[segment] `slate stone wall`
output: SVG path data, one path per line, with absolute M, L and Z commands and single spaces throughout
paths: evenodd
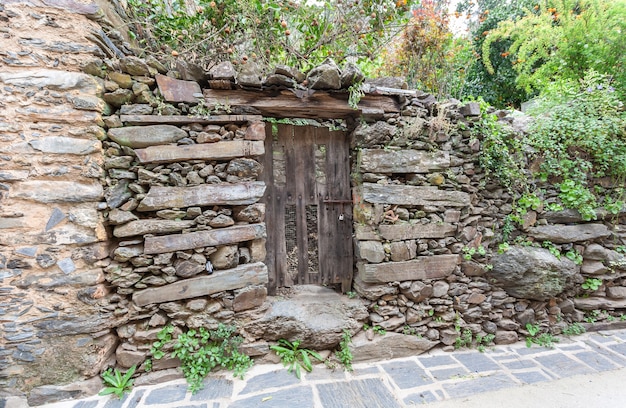
M 87 17 L 98 9 L 75 3 L 50 1 L 46 9 L 30 4 L 4 2 L 0 7 L 0 394 L 17 394 L 47 384 L 67 383 L 96 376 L 115 349 L 117 338 L 109 329 L 117 325 L 117 318 L 98 301 L 108 294 L 102 269 L 108 256 L 107 234 L 100 211 L 104 191 L 101 181 L 103 174 L 102 140 L 105 136 L 102 115 L 106 108 L 101 98 L 104 88 L 101 80 L 80 71 L 81 64 L 95 56 L 104 57 L 104 53 L 86 37 L 101 26 Z
M 265 125 L 262 116 L 196 104 L 204 85 L 226 90 L 237 85 L 255 88 L 265 86 L 294 88 L 306 76 L 283 67 L 265 80 L 249 65 L 238 75 L 230 64 L 217 65 L 209 78 L 186 62 L 167 67 L 152 57 L 136 58 L 103 16 L 111 11 L 87 4 L 47 0 L 45 8 L 17 3 L 0 6 L 0 20 L 7 23 L 0 31 L 0 393 L 14 395 L 27 392 L 32 406 L 95 391 L 101 386 L 98 375 L 105 366 L 143 366 L 158 331 L 170 322 L 181 328 L 255 322 L 266 310 L 265 226 L 260 156 L 264 154 Z M 463 331 L 470 330 L 473 340 L 493 333 L 495 343 L 511 343 L 527 335 L 525 324 L 532 323 L 556 335 L 572 322 L 585 322 L 588 328 L 617 326 L 626 307 L 626 260 L 618 250 L 626 243 L 625 211 L 613 217 L 600 211 L 599 221 L 585 222 L 573 211 L 548 212 L 542 208 L 529 211 L 510 237 L 538 245 L 516 245 L 498 255 L 504 218 L 513 208 L 512 196 L 496 181 L 487 179 L 479 164 L 481 138 L 470 138 L 470 130 L 480 117 L 479 105 L 436 101 L 432 95 L 406 91 L 393 94 L 401 108 L 397 113 L 368 112 L 364 120 L 347 123 L 351 132 L 356 272 L 353 289 L 369 310 L 369 324 L 393 332 L 394 343 L 418 341 L 429 348 L 440 344 L 451 350 Z M 247 333 L 244 348 L 252 356 L 264 356 L 270 351 L 266 340 Z M 540 247 L 546 240 L 563 253 L 575 248 L 583 257 L 582 266 Z M 495 112 L 500 120 L 523 134 L 528 118 Z M 586 278 L 603 280 L 595 292 L 581 289 Z M 154 371 L 178 365 L 174 360 L 154 360 Z M 542 185 L 546 198 L 553 201 L 557 194 L 552 185 Z M 103 46 L 102 27 L 115 44 Z M 364 349 L 373 336 L 366 332 Z M 330 63 L 324 69 L 339 70 Z M 358 359 L 377 358 L 368 354 Z
M 515 223 L 510 233 L 508 251 L 501 250 L 506 216 L 514 210 L 513 196 L 496 180 L 487 178 L 479 163 L 481 136 L 470 137 L 481 112 L 478 103 L 461 104 L 457 101 L 435 102 L 430 95 L 419 95 L 406 102 L 402 115 L 387 115 L 386 120 L 362 124 L 354 132 L 354 144 L 358 150 L 357 160 L 353 164 L 355 206 L 354 210 L 357 265 L 354 290 L 368 301 L 371 326 L 424 337 L 452 350 L 463 332 L 471 331 L 472 345 L 476 347 L 476 339 L 492 334 L 497 344 L 512 343 L 527 336 L 526 324 L 536 324 L 545 332 L 558 335 L 572 323 L 581 323 L 589 329 L 621 325 L 626 304 L 623 297 L 626 274 L 623 251 L 625 226 L 624 209 L 617 215 L 598 209 L 598 220 L 586 222 L 573 210 L 551 212 L 544 209 L 545 202 L 556 202 L 558 192 L 553 184 L 536 181 L 537 191 L 543 190 L 544 204 L 524 214 L 522 225 Z M 530 118 L 509 112 L 491 110 L 504 126 L 514 130 L 516 137 L 524 137 Z M 582 285 L 588 279 L 602 280 L 597 290 L 585 290 Z M 621 186 L 609 180 L 601 180 L 608 192 Z M 566 256 L 570 250 L 583 256 L 576 264 Z

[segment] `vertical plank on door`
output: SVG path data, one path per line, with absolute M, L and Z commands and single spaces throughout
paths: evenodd
M 285 161 L 284 170 L 286 178 L 286 184 L 283 186 L 275 185 L 275 199 L 274 203 L 275 211 L 275 249 L 276 253 L 275 262 L 276 273 L 279 278 L 278 285 L 282 287 L 288 286 L 292 286 L 294 283 L 288 271 L 285 232 L 285 207 L 289 200 L 288 187 L 290 178 L 290 163 L 293 159 L 288 159 L 293 155 L 292 151 L 293 149 L 292 145 L 293 135 L 291 126 L 282 124 L 277 124 L 278 131 L 275 149 L 284 151 Z
M 338 195 L 336 199 L 343 201 L 336 206 L 337 225 L 335 241 L 336 255 L 337 263 L 333 273 L 334 282 L 342 284 L 342 293 L 350 290 L 353 272 L 353 250 L 352 227 L 352 200 L 350 184 L 350 170 L 349 147 L 347 136 L 345 132 L 330 132 L 331 146 L 329 160 L 333 162 L 334 174 L 334 184 Z M 341 216 L 342 220 L 338 220 Z
M 323 171 L 324 173 L 323 182 L 317 182 L 318 208 L 318 248 L 320 279 L 320 284 L 324 285 L 328 285 L 332 284 L 331 276 L 333 260 L 332 257 L 332 234 L 329 213 L 331 209 L 331 204 L 327 203 L 331 196 L 334 187 L 331 183 L 328 172 L 328 160 L 330 147 L 329 132 L 327 128 L 319 128 L 316 134 L 316 144 L 325 146 L 325 157 Z
M 266 188 L 264 196 L 260 202 L 265 203 L 266 210 L 265 221 L 267 234 L 266 243 L 266 256 L 265 263 L 268 269 L 268 294 L 273 295 L 276 293 L 276 289 L 278 285 L 278 277 L 275 265 L 276 251 L 275 253 L 276 231 L 275 209 L 277 206 L 275 201 L 274 182 L 273 155 L 273 137 L 271 124 L 266 124 L 265 131 L 265 153 L 262 158 L 263 169 L 262 178 L 265 184 Z

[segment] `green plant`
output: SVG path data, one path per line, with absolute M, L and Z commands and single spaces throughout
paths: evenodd
M 171 325 L 167 325 L 162 328 L 157 334 L 157 340 L 152 345 L 150 352 L 154 359 L 161 359 L 165 354 L 162 349 L 168 343 L 172 340 L 172 335 L 174 331 L 174 327 Z
M 579 323 L 577 322 L 570 325 L 563 330 L 562 333 L 567 336 L 571 336 L 578 335 L 582 334 L 586 332 L 586 329 Z
M 595 309 L 588 312 L 587 311 L 587 316 L 584 318 L 585 322 L 593 324 L 597 321 L 600 316 L 601 318 L 602 312 L 599 310 Z
M 502 254 L 509 250 L 510 248 L 510 246 L 508 242 L 503 242 L 498 245 L 498 254 Z
M 136 370 L 136 366 L 132 365 L 124 375 L 118 369 L 112 370 L 110 368 L 104 371 L 101 376 L 106 387 L 98 394 L 102 396 L 111 394 L 115 394 L 120 400 L 126 392 L 130 391 L 134 380 L 131 378 Z
M 581 284 L 581 286 L 584 290 L 589 291 L 596 291 L 601 286 L 603 282 L 601 279 L 593 278 L 586 278 L 585 282 Z
M 306 371 L 311 372 L 313 368 L 310 357 L 314 357 L 321 362 L 324 359 L 316 352 L 309 349 L 299 349 L 300 341 L 289 342 L 288 340 L 280 339 L 277 344 L 270 347 L 280 358 L 284 366 L 287 367 L 289 372 L 295 372 L 296 378 L 301 379 L 301 368 L 305 369 Z
M 336 356 L 343 365 L 347 371 L 352 371 L 352 367 L 353 355 L 349 347 L 352 342 L 349 330 L 343 330 L 342 338 L 339 344 L 339 350 L 335 352 Z
M 383 336 L 386 334 L 386 330 L 381 327 L 381 326 L 376 325 L 372 327 L 372 330 L 377 334 Z
M 353 110 L 358 110 L 358 105 L 361 99 L 365 94 L 363 88 L 363 84 L 361 81 L 350 86 L 348 90 L 349 94 L 348 104 Z
M 568 251 L 567 251 L 565 255 L 568 259 L 572 260 L 576 265 L 581 265 L 583 261 L 583 257 L 577 250 L 573 249 Z
M 540 328 L 537 324 L 526 323 L 526 329 L 529 334 L 526 338 L 526 345 L 528 348 L 532 347 L 532 344 L 536 344 L 543 347 L 549 348 L 553 348 L 555 343 L 559 341 L 558 338 L 554 337 L 549 333 L 540 333 Z
M 346 296 L 347 294 L 348 298 L 352 299 L 357 297 L 357 293 L 353 291 L 348 291 L 347 293 L 346 291 Z
M 190 391 L 194 393 L 202 388 L 202 382 L 211 370 L 218 366 L 233 371 L 234 376 L 242 378 L 247 370 L 251 367 L 253 363 L 250 357 L 240 352 L 237 348 L 243 340 L 240 336 L 235 335 L 236 327 L 224 325 L 220 323 L 215 331 L 202 328 L 196 330 L 192 329 L 179 335 L 174 343 L 172 356 L 180 359 L 182 372 L 189 384 Z
M 495 335 L 493 334 L 487 334 L 483 336 L 479 334 L 479 335 L 476 336 L 477 347 L 478 351 L 482 353 L 486 350 L 486 346 L 490 345 L 493 341 L 495 339 Z
M 456 350 L 457 349 L 464 347 L 470 347 L 472 343 L 473 334 L 471 330 L 469 329 L 465 329 L 461 331 L 459 327 L 459 330 L 456 331 L 460 333 L 460 335 L 455 340 L 454 346 Z
M 516 84 L 519 89 L 527 92 L 542 91 L 552 82 L 567 80 L 576 81 L 583 77 L 588 70 L 595 70 L 603 74 L 610 75 L 614 78 L 619 92 L 623 96 L 626 89 L 626 66 L 618 60 L 623 53 L 624 45 L 623 34 L 626 29 L 626 22 L 623 17 L 626 13 L 626 3 L 621 1 L 601 0 L 552 0 L 538 3 L 533 9 L 527 8 L 522 18 L 500 22 L 497 28 L 486 33 L 486 39 L 482 45 L 483 61 L 488 71 L 493 74 L 491 46 L 496 42 L 503 40 L 510 40 L 511 44 L 506 53 L 513 62 L 513 67 L 517 74 Z
M 481 256 L 482 257 L 486 255 L 486 249 L 481 245 L 476 248 L 472 247 L 469 247 L 465 246 L 462 250 L 464 259 L 469 260 L 475 255 Z
M 558 259 L 562 258 L 561 257 L 561 253 L 559 248 L 554 245 L 551 241 L 543 241 L 542 243 L 542 247 L 548 249 L 550 253 Z

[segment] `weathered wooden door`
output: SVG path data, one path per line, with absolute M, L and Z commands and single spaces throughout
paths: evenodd
M 264 199 L 266 204 L 266 221 L 268 238 L 266 262 L 269 270 L 269 292 L 274 293 L 277 287 L 287 287 L 299 284 L 337 285 L 344 292 L 350 288 L 353 273 L 352 208 L 350 185 L 349 143 L 345 132 L 333 131 L 322 127 L 267 124 L 264 166 L 264 177 L 267 187 Z

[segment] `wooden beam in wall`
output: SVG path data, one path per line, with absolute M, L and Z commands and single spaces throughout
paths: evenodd
M 231 108 L 253 109 L 265 117 L 286 118 L 299 118 L 328 119 L 352 117 L 359 116 L 365 112 L 400 113 L 400 105 L 393 96 L 371 95 L 365 95 L 361 99 L 356 110 L 348 105 L 348 93 L 335 92 L 286 90 L 278 91 L 253 91 L 205 89 L 203 92 L 207 106 L 225 105 Z

